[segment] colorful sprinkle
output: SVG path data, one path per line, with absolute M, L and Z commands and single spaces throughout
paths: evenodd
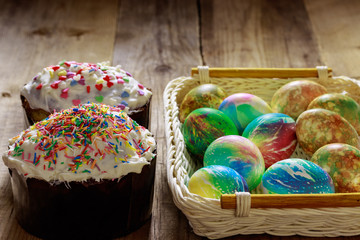
M 81 85 L 85 85 L 85 78 L 84 80 L 83 78 L 79 80 L 78 83 Z
M 131 95 L 126 91 L 123 91 L 125 92 L 122 92 L 121 97 L 123 98 L 127 98 Z
M 62 81 L 64 81 L 68 78 L 65 76 L 59 76 L 59 80 Z
M 43 85 L 41 83 L 35 88 L 38 90 L 40 90 L 41 89 Z
M 96 80 L 96 82 L 99 86 L 101 84 L 102 85 L 105 81 L 103 79 L 100 79 Z
M 61 81 L 53 81 L 55 82 L 50 85 L 53 89 L 57 89 L 59 84 Z
M 103 85 L 101 84 L 95 84 L 96 89 L 99 91 L 101 91 L 103 87 Z
M 70 86 L 74 86 L 78 84 L 78 82 L 76 80 L 72 79 L 70 83 Z
M 68 94 L 69 88 L 64 88 L 66 89 L 63 89 L 60 96 L 63 98 L 66 98 L 64 99 L 68 98 Z
M 103 79 L 106 81 L 110 81 L 111 79 L 112 78 L 108 75 L 106 75 Z
M 66 76 L 67 74 L 66 70 L 62 70 L 58 72 L 57 75 L 60 76 Z
M 125 105 L 121 104 L 119 104 L 118 107 L 119 108 L 122 110 L 123 110 L 127 107 Z
M 79 99 L 76 99 L 72 100 L 73 105 L 77 106 L 77 105 L 81 104 L 81 100 Z
M 113 86 L 115 84 L 109 81 L 108 83 L 107 81 L 107 87 L 109 88 Z
M 71 78 L 75 76 L 75 73 L 71 72 L 68 72 L 66 75 L 67 78 Z
M 95 99 L 96 101 L 101 103 L 102 102 L 103 102 L 104 97 L 100 95 L 101 96 L 95 96 Z

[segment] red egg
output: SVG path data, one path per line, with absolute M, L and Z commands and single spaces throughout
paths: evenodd
M 261 116 L 252 121 L 245 129 L 242 136 L 247 138 L 253 142 L 260 150 L 263 156 L 265 163 L 265 167 L 268 168 L 273 164 L 281 160 L 289 158 L 293 153 L 296 147 L 297 143 L 295 125 L 295 121 L 290 117 L 284 114 L 278 113 L 270 113 Z

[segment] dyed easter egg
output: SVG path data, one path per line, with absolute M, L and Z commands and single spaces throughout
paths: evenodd
M 296 158 L 292 158 L 279 161 L 268 168 L 263 175 L 261 187 L 262 187 L 263 193 L 276 194 L 298 194 L 321 193 L 334 193 L 334 184 L 329 174 L 320 167 L 311 161 Z
M 261 153 L 257 146 L 248 139 L 238 135 L 230 135 L 221 137 L 212 142 L 207 149 L 204 156 L 204 166 L 215 165 L 221 165 L 229 167 L 235 170 L 243 177 L 244 177 L 248 185 L 250 191 L 257 187 L 261 181 L 261 177 L 265 170 L 264 161 Z
M 265 168 L 267 168 L 276 162 L 285 159 L 289 158 L 293 153 L 296 147 L 297 143 L 295 126 L 295 122 L 292 118 L 287 115 L 279 113 L 268 113 L 270 114 L 265 114 L 253 120 L 245 129 L 242 136 L 252 141 L 259 149 L 264 159 L 265 164 Z
M 188 188 L 191 193 L 197 194 L 203 197 L 209 198 L 220 199 L 222 194 L 233 194 L 236 192 L 249 192 L 248 187 L 246 182 L 244 178 L 234 170 L 228 167 L 224 166 L 213 165 L 201 168 L 194 173 L 191 177 L 188 184 Z
M 320 96 L 316 98 L 309 104 L 308 109 L 321 108 L 329 110 L 335 112 L 339 114 L 347 120 L 356 130 L 359 135 L 360 133 L 360 107 L 358 103 L 352 98 L 344 94 L 338 93 L 331 93 L 325 94 Z
M 295 119 L 303 112 L 305 111 L 312 100 L 321 95 L 328 93 L 325 87 L 313 81 L 305 80 L 299 80 L 290 82 L 284 85 L 275 92 L 272 98 L 271 103 L 272 112 L 283 113 Z
M 184 122 L 187 116 L 194 110 L 200 108 L 206 107 L 218 109 L 222 101 L 226 98 L 226 94 L 224 89 L 214 84 L 204 84 L 196 87 L 189 91 L 185 96 L 180 106 L 179 111 L 179 116 L 180 122 Z
M 254 95 L 246 93 L 237 93 L 230 96 L 224 99 L 224 100 L 219 107 L 219 110 L 223 112 L 232 119 L 236 126 L 240 135 L 243 131 L 248 124 L 257 117 L 267 113 L 272 113 L 270 106 L 262 99 Z
M 186 146 L 188 151 L 201 161 L 205 152 L 205 151 L 212 141 L 220 137 L 226 135 L 232 135 L 237 134 L 237 130 L 234 124 L 229 117 L 222 112 L 216 109 L 208 108 L 199 108 L 190 113 L 186 119 L 183 125 L 183 133 Z
M 327 144 L 334 143 L 345 143 L 359 148 L 359 137 L 354 127 L 345 119 L 335 112 L 324 109 L 310 109 L 302 113 L 298 118 L 296 122 L 296 133 L 299 144 L 306 154 L 312 155 L 317 150 L 321 147 Z
M 311 161 L 317 164 L 330 174 L 334 182 L 336 192 L 344 193 L 349 192 L 360 192 L 360 150 L 350 145 L 346 144 L 336 143 L 332 143 L 334 144 L 329 144 L 322 147 L 317 150 L 312 157 Z

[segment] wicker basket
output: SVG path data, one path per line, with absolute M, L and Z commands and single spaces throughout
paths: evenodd
M 297 235 L 318 237 L 323 236 L 333 237 L 340 236 L 351 236 L 360 234 L 360 193 L 340 194 L 314 194 L 276 195 L 239 193 L 229 197 L 233 209 L 224 209 L 223 202 L 225 198 L 220 200 L 205 198 L 189 192 L 187 186 L 188 179 L 200 166 L 195 165 L 186 150 L 178 116 L 179 112 L 179 106 L 186 93 L 196 86 L 206 83 L 218 84 L 226 90 L 228 94 L 243 92 L 250 93 L 260 97 L 269 103 L 274 92 L 287 82 L 303 79 L 313 80 L 326 87 L 329 92 L 346 92 L 360 104 L 360 81 L 346 77 L 333 77 L 331 70 L 326 67 L 319 67 L 311 69 L 238 69 L 198 67 L 192 70 L 192 77 L 180 77 L 169 82 L 164 92 L 165 118 L 168 156 L 167 157 L 167 173 L 168 183 L 172 192 L 175 205 L 185 214 L 195 233 L 199 235 L 214 239 L 241 234 L 269 234 L 283 236 Z M 298 146 L 293 157 L 308 158 Z

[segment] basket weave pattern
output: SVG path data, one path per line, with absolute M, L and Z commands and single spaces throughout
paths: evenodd
M 164 92 L 165 117 L 167 145 L 167 177 L 175 205 L 185 214 L 195 233 L 201 236 L 205 236 L 211 239 L 216 239 L 241 234 L 261 234 L 266 233 L 281 236 L 297 235 L 318 237 L 323 236 L 333 237 L 340 236 L 351 236 L 360 234 L 360 207 L 314 208 L 250 208 L 248 216 L 237 217 L 236 210 L 232 209 L 221 209 L 220 200 L 206 198 L 190 193 L 186 185 L 191 175 L 200 167 L 194 163 L 187 152 L 181 130 L 181 124 L 178 117 L 180 104 L 185 95 L 193 88 L 204 83 L 210 83 L 217 84 L 226 90 L 229 95 L 242 92 L 253 94 L 270 103 L 273 94 L 278 88 L 291 81 L 300 80 L 304 78 L 288 78 L 284 79 L 272 78 L 215 78 L 209 77 L 207 69 L 202 72 L 199 66 L 199 74 L 192 77 L 180 77 L 169 82 Z M 333 77 L 319 68 L 319 78 L 306 78 L 319 83 L 327 88 L 329 92 L 346 92 L 360 104 L 360 81 L 346 77 Z M 298 146 L 292 157 L 310 159 Z M 249 197 L 242 201 L 251 201 Z M 242 202 L 246 205 L 250 206 L 249 202 Z

